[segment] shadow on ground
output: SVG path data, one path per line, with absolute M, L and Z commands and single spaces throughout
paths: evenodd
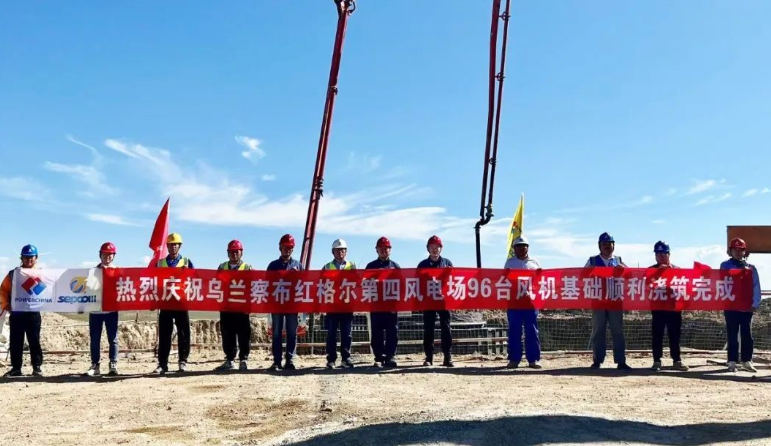
M 568 415 L 546 415 L 541 416 L 514 416 L 481 421 L 450 420 L 421 423 L 391 423 L 363 426 L 344 431 L 320 435 L 314 438 L 297 442 L 282 443 L 297 446 L 348 445 L 375 445 L 380 446 L 403 445 L 457 445 L 480 446 L 515 445 L 526 446 L 564 444 L 582 444 L 599 442 L 644 444 L 675 446 L 693 446 L 742 441 L 771 444 L 771 419 L 744 423 L 704 423 L 665 427 L 643 422 Z

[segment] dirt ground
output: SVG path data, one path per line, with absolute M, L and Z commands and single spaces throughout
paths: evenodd
M 215 351 L 194 350 L 190 373 L 151 377 L 144 375 L 155 366 L 149 354 L 120 359 L 121 377 L 86 378 L 79 375 L 89 366 L 86 356 L 47 356 L 43 378 L 0 379 L 0 444 L 103 445 L 115 444 L 372 445 L 422 445 L 661 444 L 666 445 L 771 444 L 771 367 L 767 358 L 757 360 L 760 371 L 755 377 L 746 372 L 728 373 L 721 367 L 707 364 L 708 356 L 686 356 L 686 362 L 693 366 L 690 372 L 663 371 L 656 373 L 641 369 L 650 365 L 650 356 L 632 357 L 629 364 L 640 369 L 624 374 L 609 367 L 596 372 L 588 369 L 589 356 L 546 356 L 543 370 L 506 370 L 504 358 L 458 357 L 455 369 L 421 367 L 417 357 L 400 357 L 398 369 L 386 370 L 369 367 L 369 356 L 354 356 L 357 367 L 351 370 L 324 370 L 324 357 L 300 357 L 298 371 L 273 373 L 264 370 L 270 363 L 264 351 L 252 356 L 252 372 L 214 373 L 222 355 Z

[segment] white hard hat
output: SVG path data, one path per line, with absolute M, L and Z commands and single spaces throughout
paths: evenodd
M 347 249 L 347 245 L 344 239 L 337 239 L 333 242 L 332 247 L 332 249 L 338 249 L 342 248 Z
M 514 246 L 519 245 L 529 245 L 528 239 L 523 235 L 521 235 L 515 239 L 513 243 Z

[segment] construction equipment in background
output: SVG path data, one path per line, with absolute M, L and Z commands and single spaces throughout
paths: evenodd
M 330 70 L 325 104 L 322 119 L 315 168 L 312 183 L 300 261 L 305 269 L 309 269 L 311 261 L 319 204 L 320 200 L 323 195 L 323 189 L 324 171 L 336 96 L 338 92 L 338 80 L 344 40 L 349 16 L 355 11 L 355 2 L 351 0 L 334 0 L 338 14 L 338 20 Z
M 300 262 L 307 271 L 310 267 L 320 199 L 323 195 L 323 189 L 324 171 L 336 96 L 338 92 L 337 86 L 343 47 L 349 16 L 354 12 L 356 7 L 354 0 L 334 0 L 337 10 L 338 20 L 333 50 L 326 97 L 321 126 L 314 173 L 312 182 L 308 209 L 302 247 Z M 306 323 L 312 331 L 314 319 L 312 313 Z M 305 329 L 306 321 L 301 318 L 299 326 Z
M 480 219 L 475 225 L 476 251 L 476 263 L 478 268 L 482 268 L 480 231 L 482 226 L 487 225 L 493 216 L 493 195 L 498 146 L 500 122 L 507 43 L 510 5 L 511 0 L 506 0 L 505 10 L 501 13 L 501 0 L 493 0 L 490 40 L 489 77 L 488 108 L 488 115 L 484 159 L 484 165 L 479 215 Z M 499 24 L 503 20 L 503 27 L 500 52 L 500 69 L 498 65 L 498 54 Z

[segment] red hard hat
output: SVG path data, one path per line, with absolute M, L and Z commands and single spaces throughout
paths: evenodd
M 228 243 L 227 251 L 232 251 L 243 250 L 243 246 L 241 242 L 238 240 L 233 240 Z
M 439 245 L 441 247 L 443 246 L 442 241 L 437 235 L 434 235 L 430 237 L 427 242 L 427 246 L 433 244 Z
M 747 247 L 746 243 L 743 239 L 736 237 L 738 238 L 735 238 L 730 241 L 729 248 L 747 249 Z
M 116 254 L 117 252 L 116 248 L 114 244 L 110 242 L 106 242 L 101 245 L 100 252 L 101 253 Z
M 382 237 L 377 240 L 376 247 L 385 247 L 389 248 L 391 247 L 391 243 L 389 239 L 386 237 Z
M 279 245 L 284 246 L 294 247 L 295 245 L 295 241 L 294 237 L 290 234 L 286 234 L 282 236 L 280 240 Z

